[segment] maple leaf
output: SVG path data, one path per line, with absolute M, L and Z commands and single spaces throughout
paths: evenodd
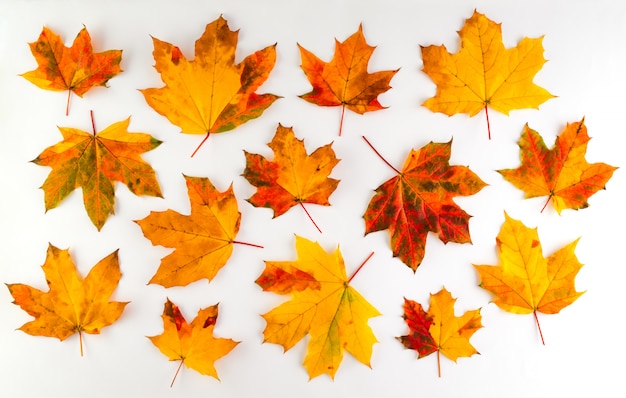
M 35 319 L 24 324 L 19 329 L 31 335 L 37 336 L 56 337 L 62 341 L 75 333 L 79 333 L 81 357 L 83 354 L 82 333 L 99 334 L 102 328 L 113 324 L 122 314 L 127 302 L 108 301 L 121 277 L 117 250 L 101 260 L 93 267 L 84 279 L 79 275 L 68 251 L 59 249 L 50 244 L 48 248 L 45 262 L 42 267 L 49 287 L 48 293 L 23 284 L 7 284 L 15 303 Z
M 91 38 L 86 28 L 81 29 L 70 48 L 65 46 L 59 35 L 44 26 L 42 31 L 37 41 L 29 43 L 30 49 L 38 64 L 38 68 L 21 75 L 32 83 L 43 89 L 58 91 L 68 90 L 68 95 L 66 109 L 66 116 L 69 112 L 70 97 L 72 92 L 81 97 L 94 86 L 105 86 L 109 79 L 121 72 L 120 64 L 122 55 L 122 50 L 110 50 L 94 54 L 91 42 Z
M 472 17 L 467 19 L 463 27 L 458 33 L 461 39 L 461 49 L 455 54 L 449 53 L 444 45 L 421 47 L 423 62 L 423 70 L 438 87 L 435 96 L 425 101 L 422 105 L 434 112 L 440 112 L 449 116 L 460 113 L 465 113 L 473 116 L 485 109 L 490 139 L 491 136 L 488 112 L 489 108 L 508 115 L 510 110 L 526 108 L 537 108 L 541 104 L 554 96 L 543 88 L 532 83 L 534 76 L 542 67 L 546 61 L 543 56 L 542 38 L 523 38 L 516 47 L 506 49 L 502 41 L 501 25 L 490 20 L 484 15 L 474 11 Z
M 159 284 L 165 287 L 182 286 L 204 278 L 211 280 L 226 263 L 232 252 L 232 246 L 236 243 L 259 247 L 253 244 L 236 241 L 235 237 L 239 229 L 241 215 L 238 210 L 237 202 L 231 185 L 225 192 L 219 192 L 207 178 L 185 176 L 191 207 L 190 215 L 184 215 L 172 210 L 161 212 L 152 212 L 142 220 L 135 221 L 141 228 L 145 237 L 154 244 L 176 249 L 162 260 L 160 266 L 149 283 Z
M 211 134 L 229 131 L 250 120 L 259 117 L 279 96 L 272 94 L 258 94 L 254 92 L 265 82 L 274 66 L 276 58 L 275 45 L 267 47 L 248 56 L 239 64 L 235 64 L 235 54 L 239 31 L 231 31 L 228 27 L 227 22 L 221 17 L 207 25 L 203 35 L 195 42 L 195 60 L 188 61 L 179 48 L 153 37 L 155 66 L 165 84 L 163 88 L 150 88 L 141 90 L 148 104 L 157 112 L 182 129 L 182 133 L 191 134 L 206 134 L 205 138 L 191 156 L 193 156 Z
M 529 228 L 519 221 L 511 218 L 505 212 L 505 221 L 496 239 L 497 249 L 501 264 L 496 266 L 482 265 L 474 265 L 481 278 L 480 286 L 494 295 L 494 303 L 503 310 L 517 314 L 533 314 L 543 342 L 543 337 L 536 312 L 554 314 L 575 301 L 584 292 L 576 292 L 574 284 L 574 278 L 582 266 L 574 252 L 578 239 L 563 247 L 547 258 L 544 257 L 536 228 Z
M 274 217 L 278 217 L 295 205 L 300 205 L 320 232 L 322 232 L 310 216 L 303 203 L 312 203 L 326 206 L 330 205 L 328 198 L 335 190 L 340 181 L 328 177 L 335 165 L 339 162 L 330 144 L 316 149 L 311 155 L 307 155 L 304 141 L 296 138 L 292 128 L 286 128 L 279 124 L 273 139 L 268 145 L 275 154 L 274 161 L 270 161 L 258 154 L 252 154 L 245 151 L 246 165 L 243 175 L 249 182 L 257 188 L 256 193 L 247 200 L 256 207 L 268 207 L 274 211 Z
M 551 200 L 559 215 L 563 209 L 579 209 L 588 207 L 587 199 L 605 186 L 617 168 L 603 163 L 588 164 L 585 158 L 587 144 L 590 139 L 583 119 L 579 122 L 568 124 L 560 135 L 556 139 L 555 146 L 551 149 L 547 148 L 541 136 L 526 125 L 522 133 L 519 143 L 521 159 L 521 164 L 518 168 L 499 170 L 505 179 L 525 192 L 525 198 L 548 196 L 544 209 Z
M 256 282 L 263 290 L 280 294 L 289 294 L 292 298 L 262 316 L 268 322 L 264 332 L 264 342 L 279 344 L 287 351 L 302 339 L 306 334 L 310 335 L 307 354 L 304 361 L 304 365 L 311 379 L 322 374 L 327 374 L 333 378 L 342 360 L 345 349 L 358 360 L 369 367 L 373 344 L 377 341 L 368 324 L 369 318 L 379 316 L 379 312 L 348 284 L 373 253 L 364 261 L 351 278 L 347 278 L 343 259 L 338 247 L 334 253 L 327 253 L 319 244 L 296 235 L 296 249 L 298 256 L 297 261 L 266 261 L 266 267 Z
M 92 116 L 93 134 L 74 128 L 58 127 L 64 139 L 56 144 L 45 149 L 33 162 L 42 166 L 49 166 L 53 169 L 41 187 L 44 191 L 45 209 L 49 210 L 58 206 L 61 201 L 77 188 L 82 188 L 84 205 L 90 220 L 100 231 L 110 214 L 114 214 L 115 190 L 114 181 L 123 182 L 133 194 L 163 197 L 154 171 L 150 165 L 140 158 L 140 154 L 153 149 L 160 145 L 160 141 L 144 133 L 131 133 L 127 131 L 131 118 L 113 124 L 96 134 Z
M 399 69 L 391 71 L 383 71 L 368 73 L 368 64 L 375 48 L 367 44 L 360 24 L 358 31 L 343 42 L 335 41 L 335 52 L 332 60 L 328 63 L 321 60 L 315 55 L 298 44 L 301 54 L 302 68 L 313 88 L 310 92 L 299 96 L 307 101 L 320 106 L 342 106 L 342 111 L 339 132 L 341 136 L 344 114 L 346 108 L 359 114 L 384 109 L 377 97 L 391 88 L 389 84 L 391 79 Z
M 426 237 L 429 231 L 436 233 L 442 242 L 471 243 L 468 223 L 470 216 L 451 199 L 456 196 L 468 196 L 479 192 L 486 184 L 466 166 L 451 166 L 449 162 L 452 141 L 445 143 L 430 142 L 419 150 L 411 150 L 401 171 L 397 169 L 387 162 L 365 137 L 363 137 L 380 158 L 398 174 L 378 187 L 363 216 L 366 228 L 365 234 L 386 229 L 390 232 L 393 255 L 397 257 L 415 272 L 421 263 L 425 254 Z
M 455 316 L 454 309 L 455 300 L 444 287 L 438 293 L 430 295 L 430 306 L 428 312 L 424 311 L 420 303 L 405 298 L 404 309 L 404 318 L 409 328 L 409 334 L 398 338 L 406 348 L 418 351 L 418 358 L 424 357 L 437 351 L 438 373 L 441 378 L 440 353 L 456 362 L 459 357 L 468 357 L 478 353 L 469 340 L 474 333 L 482 327 L 480 309 L 465 312 L 461 317 Z
M 181 361 L 170 386 L 172 386 L 183 364 L 187 367 L 195 370 L 202 374 L 211 376 L 219 380 L 217 372 L 214 365 L 215 361 L 228 354 L 238 343 L 230 338 L 214 338 L 214 329 L 218 315 L 218 304 L 200 310 L 193 321 L 189 325 L 178 307 L 167 298 L 162 315 L 164 329 L 162 334 L 148 337 L 159 350 L 172 361 Z

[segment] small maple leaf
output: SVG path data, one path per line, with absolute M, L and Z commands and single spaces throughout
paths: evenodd
M 276 59 L 275 45 L 267 47 L 248 56 L 239 64 L 234 64 L 238 35 L 238 31 L 231 31 L 228 27 L 227 22 L 221 17 L 207 25 L 204 34 L 195 42 L 195 60 L 188 61 L 179 48 L 153 37 L 155 66 L 165 84 L 163 88 L 150 88 L 141 90 L 148 104 L 157 112 L 182 129 L 182 133 L 191 134 L 206 134 L 205 138 L 191 156 L 193 156 L 211 134 L 232 130 L 251 119 L 257 118 L 279 97 L 273 94 L 258 94 L 254 92 L 265 82 L 274 66 Z
M 7 284 L 15 304 L 35 318 L 18 328 L 31 335 L 37 336 L 56 337 L 62 341 L 75 333 L 79 333 L 81 357 L 83 354 L 82 333 L 99 334 L 102 328 L 113 324 L 122 314 L 127 302 L 114 302 L 109 300 L 121 277 L 117 250 L 101 260 L 91 269 L 86 278 L 81 278 L 67 250 L 61 250 L 49 244 L 45 262 L 42 267 L 50 291 L 44 292 L 24 284 Z
M 32 83 L 43 89 L 58 91 L 68 90 L 68 94 L 66 110 L 66 116 L 69 112 L 70 97 L 72 92 L 81 97 L 94 86 L 105 86 L 109 79 L 121 72 L 120 64 L 122 55 L 122 50 L 110 50 L 94 54 L 91 42 L 91 38 L 86 28 L 82 29 L 75 39 L 71 47 L 64 46 L 60 36 L 49 29 L 44 27 L 37 41 L 28 44 L 38 64 L 38 68 L 21 75 Z
M 160 266 L 149 283 L 159 284 L 165 287 L 182 286 L 204 278 L 211 280 L 226 263 L 232 252 L 233 243 L 237 243 L 260 247 L 252 244 L 236 241 L 235 237 L 239 229 L 241 215 L 238 210 L 237 202 L 231 185 L 225 192 L 219 192 L 207 178 L 185 176 L 191 207 L 190 215 L 184 215 L 172 210 L 161 212 L 152 212 L 142 220 L 135 221 L 141 228 L 145 237 L 154 244 L 176 249 L 162 260 Z
M 75 128 L 59 127 L 64 140 L 47 148 L 32 162 L 42 166 L 49 166 L 53 169 L 41 187 L 44 191 L 45 209 L 49 210 L 58 206 L 61 201 L 77 188 L 82 188 L 84 205 L 90 219 L 99 231 L 102 228 L 110 214 L 114 213 L 115 190 L 114 181 L 123 182 L 134 195 L 145 195 L 163 197 L 154 171 L 150 165 L 140 158 L 140 154 L 153 149 L 160 145 L 161 141 L 157 140 L 145 133 L 131 133 L 127 130 L 130 122 L 130 118 L 123 121 L 115 123 L 98 133 L 93 130 L 93 134 Z
M 419 359 L 437 351 L 438 374 L 441 378 L 440 353 L 456 362 L 459 357 L 468 357 L 478 353 L 469 340 L 474 333 L 482 327 L 480 309 L 465 312 L 461 317 L 455 316 L 454 310 L 455 298 L 444 288 L 437 293 L 430 295 L 430 306 L 428 312 L 424 311 L 420 303 L 405 298 L 404 309 L 404 318 L 409 328 L 409 334 L 398 338 L 406 348 L 416 350 Z
M 556 139 L 555 146 L 551 149 L 547 148 L 542 137 L 526 125 L 522 133 L 519 143 L 521 159 L 521 164 L 518 168 L 499 170 L 505 179 L 525 192 L 525 198 L 548 196 L 544 209 L 551 200 L 559 215 L 563 209 L 579 209 L 588 207 L 587 199 L 601 189 L 605 189 L 605 185 L 617 168 L 603 163 L 588 164 L 585 158 L 587 144 L 590 139 L 583 119 L 579 122 L 568 124 L 560 135 Z
M 542 38 L 523 38 L 515 48 L 506 49 L 502 41 L 501 25 L 490 20 L 484 15 L 474 11 L 472 17 L 466 20 L 465 25 L 458 33 L 461 39 L 461 46 L 458 53 L 450 54 L 444 45 L 421 47 L 423 62 L 423 70 L 437 86 L 437 91 L 435 96 L 425 101 L 422 105 L 434 112 L 440 112 L 449 116 L 460 113 L 465 113 L 473 116 L 485 109 L 490 139 L 491 136 L 488 112 L 489 108 L 508 115 L 510 110 L 526 108 L 537 108 L 541 104 L 554 96 L 543 88 L 532 83 L 534 76 L 542 67 L 546 61 L 543 55 Z
M 296 138 L 292 128 L 286 128 L 279 124 L 275 135 L 268 145 L 275 154 L 274 161 L 269 161 L 261 155 L 249 153 L 245 151 L 246 165 L 243 175 L 249 182 L 257 188 L 256 193 L 247 200 L 256 207 L 268 207 L 274 211 L 274 217 L 278 217 L 295 205 L 299 205 L 309 214 L 303 204 L 312 203 L 326 206 L 330 205 L 328 198 L 335 190 L 340 181 L 328 177 L 335 165 L 339 162 L 330 144 L 316 149 L 311 155 L 307 155 L 304 141 Z M 317 224 L 313 223 L 319 231 Z
M 445 143 L 430 143 L 418 150 L 411 150 L 401 171 L 391 165 L 374 148 L 365 137 L 363 137 L 378 156 L 398 174 L 378 187 L 363 216 L 366 228 L 366 234 L 386 229 L 390 232 L 393 255 L 397 257 L 414 271 L 421 263 L 425 254 L 426 237 L 429 231 L 436 233 L 443 242 L 471 243 L 468 223 L 470 216 L 451 199 L 456 196 L 468 196 L 479 192 L 486 184 L 466 166 L 451 166 L 449 162 L 452 141 Z
M 548 258 L 544 257 L 536 228 L 529 228 L 519 221 L 511 218 L 505 212 L 505 221 L 496 239 L 497 249 L 501 264 L 496 266 L 482 265 L 474 265 L 481 278 L 480 286 L 494 295 L 494 303 L 503 310 L 517 314 L 533 314 L 543 342 L 544 342 L 536 312 L 554 314 L 575 301 L 584 292 L 576 292 L 574 284 L 574 278 L 582 266 L 574 252 L 578 239 L 560 249 Z
M 385 109 L 379 102 L 377 97 L 391 88 L 389 82 L 398 70 L 368 73 L 368 64 L 375 48 L 367 44 L 360 24 L 358 31 L 343 42 L 335 41 L 335 51 L 332 61 L 327 63 L 321 60 L 315 55 L 298 44 L 301 54 L 302 64 L 301 66 L 313 88 L 311 92 L 301 95 L 303 99 L 319 106 L 342 106 L 342 111 L 339 132 L 341 136 L 345 108 L 360 114 L 367 112 Z
M 280 294 L 289 294 L 292 298 L 262 316 L 268 322 L 264 332 L 264 342 L 279 344 L 287 351 L 300 341 L 306 334 L 310 335 L 307 354 L 304 361 L 304 365 L 311 379 L 322 374 L 327 374 L 333 378 L 342 360 L 344 350 L 349 352 L 358 360 L 369 367 L 373 344 L 377 341 L 368 324 L 369 318 L 380 316 L 379 312 L 348 284 L 373 253 L 364 261 L 351 278 L 347 278 L 343 259 L 338 247 L 332 254 L 325 251 L 318 243 L 296 236 L 296 249 L 298 256 L 297 261 L 266 261 L 266 268 L 256 282 L 263 290 Z
M 181 361 L 170 386 L 172 386 L 183 364 L 187 367 L 195 370 L 202 374 L 211 376 L 219 380 L 214 364 L 217 360 L 228 354 L 238 343 L 230 338 L 214 338 L 214 329 L 218 315 L 218 304 L 200 310 L 194 320 L 189 325 L 177 306 L 167 298 L 162 315 L 164 329 L 162 334 L 148 337 L 159 350 L 172 361 Z

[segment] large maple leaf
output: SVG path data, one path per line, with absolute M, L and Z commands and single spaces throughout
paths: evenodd
M 150 88 L 141 90 L 147 102 L 155 111 L 164 116 L 173 124 L 181 128 L 182 133 L 206 135 L 192 156 L 212 133 L 219 133 L 231 130 L 253 118 L 257 118 L 279 97 L 273 94 L 258 94 L 254 92 L 265 82 L 274 66 L 276 59 L 275 45 L 267 47 L 248 56 L 239 64 L 235 64 L 235 55 L 239 31 L 231 31 L 221 15 L 218 19 L 207 25 L 205 31 L 195 44 L 195 60 L 188 61 L 179 48 L 169 43 L 153 38 L 155 66 L 165 84 L 163 88 Z
M 311 155 L 307 155 L 304 141 L 296 138 L 292 128 L 286 128 L 279 124 L 275 135 L 268 145 L 273 151 L 275 156 L 273 161 L 268 160 L 261 155 L 249 153 L 245 151 L 246 165 L 243 175 L 249 182 L 257 188 L 256 193 L 247 200 L 256 207 L 268 207 L 274 211 L 274 217 L 278 217 L 295 205 L 299 205 L 308 213 L 303 203 L 312 203 L 326 206 L 330 205 L 328 198 L 335 190 L 340 181 L 328 177 L 335 165 L 339 162 L 330 144 L 316 149 Z
M 105 86 L 109 79 L 121 72 L 120 64 L 122 55 L 122 50 L 110 50 L 94 54 L 91 42 L 91 38 L 86 28 L 81 29 L 71 47 L 65 47 L 60 37 L 48 28 L 44 27 L 37 41 L 29 43 L 31 51 L 38 64 L 38 68 L 20 75 L 39 87 L 47 90 L 60 91 L 68 90 L 68 95 L 66 109 L 66 116 L 69 112 L 70 97 L 72 92 L 81 97 L 94 86 Z
M 368 73 L 368 64 L 375 48 L 367 44 L 360 24 L 358 31 L 343 42 L 335 41 L 335 49 L 333 59 L 328 63 L 321 60 L 315 55 L 298 44 L 301 54 L 302 65 L 301 66 L 313 88 L 310 92 L 299 96 L 307 101 L 320 106 L 342 106 L 342 111 L 339 132 L 341 136 L 345 108 L 360 114 L 367 112 L 385 109 L 378 100 L 378 96 L 391 88 L 389 84 L 391 79 L 398 70 Z
M 268 322 L 264 332 L 264 342 L 279 344 L 287 351 L 300 341 L 306 334 L 310 335 L 307 354 L 304 361 L 304 365 L 311 379 L 322 374 L 327 374 L 333 378 L 342 360 L 344 350 L 349 352 L 358 360 L 369 367 L 373 344 L 377 341 L 368 324 L 368 319 L 381 314 L 354 289 L 349 284 L 354 276 L 348 279 L 339 247 L 332 253 L 327 253 L 319 244 L 296 235 L 296 249 L 298 256 L 297 261 L 266 261 L 266 268 L 256 282 L 266 291 L 282 294 L 291 295 L 291 300 L 280 305 L 262 316 Z
M 496 266 L 482 265 L 474 265 L 481 278 L 480 286 L 494 295 L 494 303 L 503 310 L 517 314 L 533 314 L 543 342 L 543 337 L 536 312 L 554 314 L 572 303 L 584 293 L 575 291 L 574 278 L 582 266 L 574 252 L 578 239 L 563 247 L 547 258 L 544 257 L 536 228 L 529 228 L 519 221 L 511 218 L 505 213 L 505 221 L 496 239 L 497 248 L 500 264 Z
M 187 367 L 195 370 L 204 375 L 209 375 L 219 380 L 214 363 L 227 354 L 239 343 L 229 338 L 216 338 L 213 334 L 218 315 L 218 304 L 200 310 L 192 322 L 188 324 L 178 307 L 167 298 L 162 315 L 164 329 L 162 334 L 149 337 L 153 344 L 166 356 L 172 361 L 181 361 L 170 386 L 172 386 L 183 364 Z
M 437 86 L 436 95 L 422 104 L 434 112 L 440 112 L 449 116 L 460 113 L 465 113 L 473 116 L 485 109 L 489 134 L 491 136 L 489 124 L 488 108 L 508 115 L 510 110 L 526 108 L 537 108 L 541 104 L 554 96 L 543 88 L 533 83 L 534 76 L 542 67 L 546 61 L 543 56 L 542 38 L 523 38 L 516 47 L 506 49 L 502 41 L 501 25 L 489 20 L 486 16 L 475 11 L 471 18 L 467 19 L 463 27 L 458 33 L 461 39 L 461 46 L 457 54 L 450 54 L 444 45 L 421 47 L 423 63 L 423 70 Z
M 470 216 L 453 201 L 453 197 L 473 195 L 482 189 L 486 184 L 466 166 L 453 166 L 449 164 L 452 141 L 445 143 L 429 143 L 418 150 L 411 150 L 401 171 L 396 169 L 381 156 L 382 160 L 396 172 L 397 176 L 393 177 L 378 187 L 363 216 L 366 228 L 366 234 L 386 229 L 390 230 L 392 253 L 415 271 L 422 261 L 425 254 L 426 237 L 429 231 L 436 233 L 443 242 L 471 243 L 468 223 Z M 375 152 L 380 155 L 372 146 Z
M 121 277 L 117 251 L 100 260 L 90 271 L 84 279 L 79 275 L 68 251 L 49 245 L 45 262 L 42 267 L 49 289 L 47 293 L 23 284 L 7 284 L 16 304 L 36 319 L 23 324 L 19 329 L 31 335 L 38 336 L 54 337 L 64 340 L 75 333 L 79 334 L 81 355 L 83 354 L 82 333 L 99 334 L 102 328 L 111 325 L 121 316 L 127 302 L 108 301 Z
M 207 178 L 185 176 L 191 208 L 190 215 L 184 215 L 172 210 L 161 212 L 152 212 L 145 218 L 136 222 L 141 228 L 145 237 L 154 244 L 176 249 L 171 253 L 163 258 L 157 271 L 149 283 L 159 284 L 165 287 L 182 286 L 204 278 L 211 280 L 226 263 L 232 252 L 234 243 L 239 243 L 256 246 L 234 240 L 239 228 L 241 216 L 238 210 L 237 202 L 231 186 L 224 192 L 219 192 Z
M 603 188 L 617 168 L 603 163 L 588 164 L 585 158 L 587 144 L 590 139 L 583 119 L 579 122 L 568 124 L 563 131 L 557 138 L 553 148 L 548 149 L 539 133 L 525 126 L 519 141 L 521 164 L 518 168 L 499 170 L 505 179 L 524 192 L 526 198 L 549 196 L 544 207 L 551 200 L 559 215 L 563 209 L 579 209 L 588 207 L 587 198 Z
M 404 318 L 409 328 L 409 334 L 402 336 L 398 338 L 406 348 L 418 351 L 418 359 L 437 351 L 438 374 L 441 378 L 440 353 L 455 362 L 460 357 L 468 357 L 478 353 L 469 340 L 474 333 L 482 327 L 480 309 L 465 312 L 460 318 L 456 316 L 454 310 L 455 298 L 444 288 L 437 293 L 430 295 L 430 304 L 428 312 L 424 311 L 420 303 L 405 298 L 404 309 Z
M 153 168 L 140 157 L 142 153 L 156 148 L 161 142 L 144 133 L 128 133 L 129 119 L 115 123 L 98 133 L 94 129 L 93 134 L 74 128 L 58 127 L 64 140 L 45 149 L 33 162 L 42 166 L 49 166 L 53 169 L 41 187 L 44 191 L 45 209 L 49 210 L 58 206 L 61 201 L 77 188 L 82 188 L 84 205 L 90 220 L 100 231 L 110 214 L 114 213 L 115 190 L 114 181 L 123 182 L 134 195 L 145 195 L 163 197 Z

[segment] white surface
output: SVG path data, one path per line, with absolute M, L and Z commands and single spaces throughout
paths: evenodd
M 605 190 L 590 198 L 590 208 L 558 214 L 550 207 L 540 214 L 545 198 L 528 200 L 493 170 L 519 165 L 517 141 L 525 122 L 541 133 L 550 146 L 565 124 L 585 118 L 592 139 L 586 159 L 623 167 L 626 136 L 623 130 L 626 2 L 606 1 L 316 1 L 30 1 L 2 0 L 0 12 L 0 282 L 46 287 L 41 268 L 48 243 L 70 250 L 83 275 L 101 258 L 119 248 L 123 277 L 113 299 L 131 302 L 118 322 L 96 335 L 85 335 L 85 357 L 79 357 L 78 335 L 61 343 L 55 338 L 33 337 L 15 329 L 31 318 L 12 302 L 7 288 L 0 288 L 0 392 L 4 397 L 136 397 L 199 396 L 224 397 L 430 397 L 477 396 L 490 397 L 623 396 L 623 284 L 626 279 L 623 245 L 625 183 L 623 169 L 617 171 Z M 333 383 L 326 375 L 310 381 L 302 365 L 306 340 L 284 355 L 280 346 L 262 343 L 263 319 L 259 316 L 283 300 L 254 285 L 265 260 L 295 259 L 294 233 L 320 242 L 328 251 L 340 244 L 350 274 L 372 250 L 376 253 L 352 284 L 384 315 L 369 321 L 377 338 L 370 369 L 346 355 Z M 278 63 L 261 91 L 283 95 L 263 116 L 228 133 L 212 136 L 194 159 L 188 157 L 202 137 L 184 135 L 147 105 L 137 89 L 163 85 L 153 66 L 151 35 L 179 46 L 191 59 L 194 43 L 207 24 L 222 14 L 240 34 L 238 58 L 277 41 Z M 549 60 L 534 80 L 557 96 L 536 110 L 512 111 L 510 117 L 491 112 L 493 140 L 488 141 L 483 113 L 473 118 L 434 114 L 419 105 L 436 91 L 432 81 L 422 72 L 419 45 L 444 44 L 452 51 L 458 50 L 458 30 L 475 9 L 502 24 L 505 46 L 514 46 L 520 38 L 544 36 L 545 57 Z M 474 196 L 456 200 L 469 213 L 473 245 L 443 244 L 432 234 L 428 237 L 425 260 L 416 274 L 390 254 L 387 231 L 364 236 L 362 215 L 376 187 L 394 174 L 362 141 L 365 134 L 393 165 L 401 167 L 410 148 L 418 148 L 430 141 L 446 142 L 453 136 L 452 164 L 469 165 L 489 186 Z M 55 125 L 90 129 L 89 110 L 93 108 L 98 130 L 132 115 L 130 130 L 148 132 L 165 143 L 143 157 L 156 169 L 165 199 L 134 196 L 117 183 L 116 213 L 98 233 L 86 216 L 79 189 L 57 208 L 45 213 L 41 186 L 50 170 L 30 163 L 44 148 L 62 139 Z M 210 284 L 203 280 L 179 289 L 146 284 L 169 249 L 152 246 L 134 222 L 154 210 L 189 210 L 182 174 L 208 177 L 223 191 L 232 181 L 243 218 L 237 239 L 261 244 L 264 250 L 237 245 L 229 262 Z M 546 255 L 582 235 L 576 253 L 584 266 L 576 280 L 577 289 L 587 293 L 558 315 L 540 315 L 547 346 L 542 346 L 532 317 L 507 314 L 489 302 L 490 295 L 478 287 L 472 263 L 496 264 L 495 241 L 506 211 L 529 226 L 537 226 Z M 341 161 L 331 176 L 343 180 L 331 198 L 332 207 L 307 206 L 325 233 L 319 234 L 298 207 L 273 220 L 271 210 L 253 208 L 246 200 L 255 190 L 241 175 L 245 164 L 243 150 L 270 155 L 269 143 L 278 122 L 292 127 L 310 150 L 331 141 Z M 378 47 L 369 66 L 371 71 L 401 68 L 380 100 L 389 109 L 361 116 L 347 111 L 343 137 L 336 137 L 340 109 L 313 106 L 296 96 L 311 89 L 301 69 L 296 42 L 329 61 L 336 37 L 342 41 L 356 31 L 362 21 L 367 42 Z M 17 75 L 36 68 L 27 43 L 36 40 L 44 24 L 70 43 L 84 24 L 92 35 L 96 51 L 123 49 L 122 73 L 109 81 L 110 89 L 95 88 L 82 99 L 73 96 L 70 117 L 64 116 L 65 94 L 41 90 Z M 482 306 L 484 327 L 470 340 L 482 355 L 442 363 L 443 378 L 437 378 L 435 354 L 421 360 L 394 339 L 407 331 L 401 316 L 404 296 L 426 304 L 429 295 L 444 286 L 457 298 L 457 313 Z M 243 342 L 216 364 L 221 382 L 185 368 L 171 390 L 168 386 L 178 364 L 169 361 L 144 337 L 162 332 L 161 313 L 166 296 L 179 305 L 189 321 L 199 308 L 221 302 L 216 334 Z

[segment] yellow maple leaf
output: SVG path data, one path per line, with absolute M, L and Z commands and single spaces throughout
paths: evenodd
M 537 108 L 541 104 L 554 96 L 545 89 L 532 83 L 534 76 L 542 67 L 546 61 L 543 55 L 542 38 L 523 38 L 516 47 L 506 49 L 502 41 L 501 25 L 490 20 L 485 15 L 475 12 L 458 33 L 461 39 L 461 49 L 455 54 L 449 53 L 444 45 L 421 47 L 423 63 L 423 70 L 438 87 L 435 96 L 425 101 L 422 105 L 434 112 L 440 112 L 449 116 L 460 113 L 465 113 L 473 116 L 485 109 L 490 137 L 488 108 L 508 115 L 510 110 L 526 108 Z
M 505 213 L 505 221 L 496 239 L 500 265 L 496 266 L 482 265 L 474 265 L 481 278 L 480 286 L 494 295 L 494 303 L 503 310 L 517 314 L 533 314 L 541 335 L 537 312 L 555 314 L 575 301 L 584 292 L 577 292 L 574 285 L 575 276 L 582 266 L 574 252 L 578 239 L 563 247 L 547 258 L 544 257 L 536 228 L 529 228 L 519 221 L 511 218 Z
M 267 47 L 248 56 L 239 64 L 235 64 L 235 54 L 238 38 L 238 31 L 231 31 L 222 16 L 207 25 L 203 35 L 195 42 L 195 59 L 188 61 L 179 48 L 169 43 L 153 38 L 155 66 L 165 84 L 163 88 L 151 88 L 140 90 L 151 107 L 187 134 L 206 134 L 205 138 L 191 156 L 193 156 L 210 135 L 231 130 L 251 119 L 259 117 L 279 96 L 271 94 L 258 94 L 254 92 L 265 82 L 274 66 L 276 59 L 275 45 Z
M 49 245 L 45 262 L 42 267 L 50 291 L 44 292 L 24 284 L 7 284 L 16 304 L 35 318 L 18 328 L 31 335 L 53 337 L 64 340 L 75 333 L 79 333 L 81 355 L 83 354 L 82 333 L 99 334 L 102 328 L 115 322 L 122 314 L 127 302 L 110 302 L 109 300 L 121 277 L 117 251 L 100 260 L 91 270 L 84 279 L 80 277 L 68 251 Z
M 352 278 L 347 277 L 342 256 L 338 248 L 330 255 L 319 244 L 296 235 L 296 249 L 298 256 L 297 261 L 266 261 L 266 268 L 256 282 L 266 291 L 291 295 L 291 300 L 280 305 L 262 316 L 268 322 L 264 332 L 264 342 L 279 344 L 287 351 L 300 341 L 306 334 L 310 335 L 307 354 L 304 361 L 304 365 L 311 379 L 322 374 L 327 374 L 333 378 L 342 360 L 344 350 L 349 352 L 360 362 L 369 366 L 373 344 L 377 341 L 368 324 L 370 318 L 381 314 L 355 290 L 349 284 Z
M 159 350 L 172 361 L 181 361 L 170 386 L 172 386 L 178 373 L 183 365 L 195 370 L 204 375 L 209 375 L 219 380 L 214 364 L 215 361 L 229 353 L 238 343 L 232 339 L 224 338 L 216 338 L 213 334 L 218 315 L 218 304 L 200 310 L 194 319 L 189 325 L 178 307 L 167 298 L 162 315 L 164 329 L 162 334 L 148 337 Z

